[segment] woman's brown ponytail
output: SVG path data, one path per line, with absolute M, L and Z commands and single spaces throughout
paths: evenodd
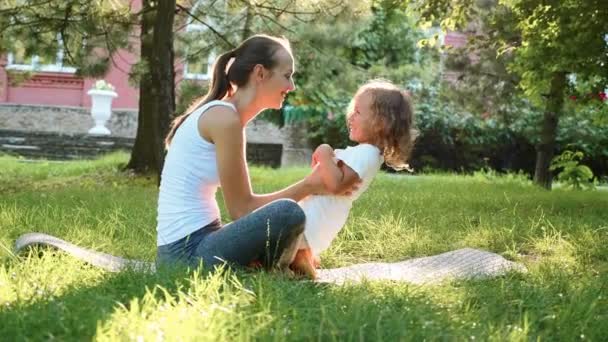
M 231 58 L 233 58 L 235 54 L 233 50 L 220 55 L 216 60 L 213 67 L 213 73 L 211 81 L 211 85 L 206 95 L 200 97 L 194 100 L 192 104 L 188 108 L 185 113 L 175 118 L 172 122 L 168 133 L 165 139 L 165 148 L 167 150 L 177 129 L 191 113 L 201 106 L 211 101 L 223 99 L 231 86 L 226 71 L 226 67 Z
M 213 73 L 210 88 L 207 94 L 195 100 L 188 108 L 185 113 L 175 118 L 171 124 L 169 132 L 165 140 L 165 148 L 168 149 L 177 129 L 190 114 L 201 106 L 211 101 L 223 99 L 231 90 L 233 85 L 237 87 L 242 87 L 246 85 L 250 75 L 256 65 L 262 65 L 267 69 L 271 69 L 275 67 L 277 63 L 275 56 L 276 52 L 280 49 L 284 49 L 291 54 L 289 43 L 286 39 L 274 37 L 266 35 L 254 35 L 246 40 L 234 50 L 224 53 L 217 58 L 213 67 Z M 231 59 L 233 59 L 232 63 L 227 70 L 227 66 Z

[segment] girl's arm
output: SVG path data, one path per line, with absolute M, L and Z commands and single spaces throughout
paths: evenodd
M 230 217 L 235 220 L 276 199 L 288 198 L 298 201 L 314 193 L 324 192 L 324 186 L 318 174 L 314 172 L 303 179 L 277 192 L 261 195 L 253 194 L 245 154 L 245 145 L 244 130 L 237 113 L 226 107 L 218 106 L 209 109 L 199 121 L 198 127 L 200 135 L 214 144 L 216 148 L 216 157 L 220 182 L 226 206 Z
M 355 184 L 359 179 L 359 175 L 347 165 L 340 160 L 336 160 L 334 157 L 334 151 L 329 144 L 321 144 L 315 151 L 313 155 L 313 164 L 317 162 L 322 181 L 329 192 L 336 193 Z

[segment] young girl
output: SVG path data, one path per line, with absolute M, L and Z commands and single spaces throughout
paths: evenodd
M 317 195 L 309 197 L 299 202 L 306 215 L 305 229 L 291 268 L 314 279 L 319 254 L 328 248 L 346 222 L 352 203 L 366 190 L 384 162 L 392 168 L 399 170 L 407 168 L 406 162 L 417 133 L 413 126 L 413 111 L 410 98 L 407 93 L 388 81 L 373 80 L 359 88 L 350 104 L 347 116 L 350 140 L 359 143 L 357 146 L 334 150 L 327 144 L 321 145 L 314 151 L 312 161 L 313 167 L 318 168 L 325 186 L 329 189 L 337 189 L 353 182 L 360 177 L 362 182 L 359 188 L 350 196 Z

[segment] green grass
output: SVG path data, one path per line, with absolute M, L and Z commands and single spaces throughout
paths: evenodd
M 314 284 L 291 279 L 279 273 L 229 271 L 210 274 L 188 269 L 164 269 L 155 274 L 125 272 L 114 274 L 93 268 L 61 253 L 37 248 L 15 257 L 11 251 L 16 236 L 33 231 L 49 233 L 90 248 L 129 257 L 153 261 L 155 254 L 155 216 L 157 189 L 154 180 L 122 173 L 119 166 L 128 160 L 125 154 L 115 154 L 96 161 L 25 163 L 11 157 L 0 157 L 0 340 L 197 340 L 436 340 L 603 340 L 608 334 L 608 197 L 606 192 L 544 191 L 517 177 L 499 177 L 492 174 L 407 176 L 379 175 L 368 191 L 356 202 L 346 226 L 321 261 L 324 268 L 377 260 L 392 261 L 435 254 L 463 247 L 484 248 L 525 264 L 530 272 L 483 280 L 453 281 L 437 285 L 417 286 L 400 283 L 376 282 L 342 286 Z M 274 170 L 254 167 L 251 174 L 257 192 L 273 191 L 305 175 L 306 169 Z

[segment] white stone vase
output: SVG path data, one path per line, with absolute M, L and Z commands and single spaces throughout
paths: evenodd
M 117 93 L 111 90 L 105 90 L 91 89 L 86 93 L 91 97 L 92 103 L 91 110 L 91 114 L 95 122 L 95 126 L 88 131 L 89 134 L 96 135 L 108 135 L 111 133 L 109 129 L 104 126 L 111 115 L 111 108 L 112 100 L 117 97 Z

